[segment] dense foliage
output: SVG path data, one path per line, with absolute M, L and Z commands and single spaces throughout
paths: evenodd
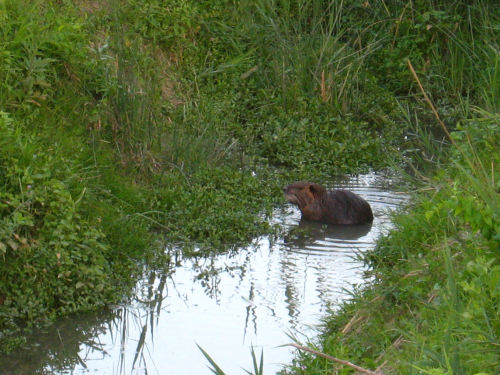
M 498 185 L 498 130 L 500 103 L 500 11 L 494 0 L 456 0 L 377 1 L 171 0 L 45 1 L 4 0 L 0 4 L 0 350 L 9 350 L 21 343 L 28 328 L 67 313 L 92 309 L 123 299 L 145 262 L 150 267 L 164 265 L 164 242 L 195 255 L 234 248 L 262 233 L 272 231 L 266 217 L 281 200 L 281 186 L 294 178 L 320 179 L 339 174 L 386 167 L 394 162 L 412 175 L 412 183 L 430 193 L 418 194 L 410 215 L 396 218 L 397 229 L 366 259 L 376 275 L 374 285 L 361 292 L 332 319 L 322 340 L 322 349 L 371 367 L 388 358 L 387 368 L 425 373 L 479 373 L 478 356 L 485 354 L 484 371 L 493 373 L 498 365 Z M 290 371 L 320 373 L 332 366 L 307 357 Z M 365 323 L 347 333 L 338 332 L 351 318 Z M 432 101 L 444 122 L 440 123 L 427 105 Z M 422 85 L 420 89 L 408 65 L 414 67 Z M 446 139 L 445 125 L 453 134 Z

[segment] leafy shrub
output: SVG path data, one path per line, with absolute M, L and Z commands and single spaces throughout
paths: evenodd
M 70 161 L 66 160 L 61 165 L 55 155 L 45 154 L 33 138 L 21 135 L 21 128 L 5 113 L 0 114 L 0 174 L 2 186 L 0 193 L 0 266 L 2 270 L 0 274 L 0 331 L 9 334 L 7 328 L 14 329 L 25 320 L 31 324 L 40 319 L 94 308 L 115 299 L 112 295 L 116 288 L 108 257 L 111 248 L 106 243 L 104 234 L 98 227 L 81 216 L 79 208 L 79 200 L 84 199 L 85 187 L 79 197 L 73 197 L 65 181 L 68 176 L 73 174 Z M 1 341 L 7 345 L 9 341 Z

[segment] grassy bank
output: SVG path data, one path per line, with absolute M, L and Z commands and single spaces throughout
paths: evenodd
M 362 367 L 366 370 L 379 373 L 432 374 L 497 374 L 500 368 L 499 334 L 500 330 L 500 291 L 499 255 L 500 209 L 498 197 L 499 160 L 498 143 L 500 127 L 499 109 L 498 42 L 488 51 L 488 47 L 476 49 L 479 45 L 460 32 L 463 23 L 460 2 L 451 11 L 435 1 L 433 9 L 417 8 L 412 10 L 415 17 L 430 17 L 425 27 L 428 31 L 436 28 L 436 14 L 442 20 L 455 18 L 454 32 L 438 26 L 446 37 L 433 36 L 433 42 L 424 43 L 436 60 L 428 56 L 418 77 L 427 76 L 422 89 L 431 97 L 421 101 L 428 104 L 427 110 L 404 104 L 408 111 L 406 118 L 414 132 L 408 132 L 416 147 L 402 152 L 411 156 L 408 180 L 417 188 L 408 212 L 394 216 L 395 229 L 380 241 L 376 249 L 365 256 L 372 282 L 361 290 L 353 292 L 352 300 L 326 318 L 321 335 L 309 345 L 318 352 L 314 355 L 300 351 L 294 364 L 282 372 L 289 374 L 355 373 L 353 368 L 332 359 L 321 358 L 320 352 Z M 476 41 L 491 41 L 488 32 L 499 27 L 500 17 L 499 11 L 487 12 L 490 2 L 478 2 L 467 7 L 467 11 L 475 14 Z M 436 129 L 425 129 L 423 122 L 432 121 L 443 130 L 452 129 L 450 136 L 437 136 Z M 405 79 L 396 80 L 395 84 L 417 85 L 417 80 L 400 69 Z M 420 40 L 425 40 L 424 24 L 413 24 Z M 403 15 L 406 10 L 401 8 L 398 26 L 410 22 Z M 444 91 L 432 86 L 438 76 Z M 457 114 L 452 108 L 460 108 L 462 120 L 455 122 Z M 477 68 L 486 60 L 485 73 L 481 73 Z M 478 54 L 486 53 L 484 61 L 477 60 Z M 446 48 L 439 47 L 444 40 L 450 42 Z M 460 59 L 453 54 L 462 49 Z M 433 76 L 428 69 L 441 72 Z M 402 42 L 395 36 L 394 45 Z
M 247 241 L 258 234 L 272 230 L 262 216 L 269 211 L 280 190 L 279 181 L 268 171 L 233 150 L 229 136 L 219 136 L 219 130 L 198 122 L 195 111 L 175 110 L 161 62 L 162 50 L 147 43 L 128 23 L 118 1 L 100 4 L 77 3 L 5 1 L 0 4 L 1 83 L 0 88 L 0 270 L 0 349 L 6 352 L 21 344 L 32 328 L 63 315 L 98 308 L 122 301 L 130 291 L 145 264 L 151 267 L 167 267 L 168 261 L 163 254 L 165 245 L 185 247 L 186 253 L 224 251 Z M 268 194 L 255 194 L 263 188 L 274 192 Z
M 493 200 L 496 186 L 482 194 L 485 178 L 472 174 L 480 160 L 486 172 L 498 165 L 478 153 L 495 146 L 499 92 L 498 13 L 492 2 L 408 2 L 377 2 L 269 1 L 176 1 L 172 0 L 44 1 L 6 0 L 0 3 L 0 306 L 0 350 L 9 350 L 22 343 L 25 332 L 41 323 L 72 312 L 94 309 L 124 300 L 144 265 L 166 268 L 163 246 L 179 246 L 190 256 L 234 249 L 260 234 L 273 231 L 266 219 L 275 205 L 282 203 L 281 188 L 292 179 L 325 179 L 333 175 L 386 167 L 394 161 L 427 176 L 446 165 L 446 169 L 430 187 L 440 186 L 437 197 L 423 195 L 413 217 L 433 218 L 428 199 L 440 199 L 444 210 L 457 210 L 456 215 L 469 215 L 456 223 L 456 233 L 465 232 L 487 250 L 499 239 L 475 235 L 483 224 L 496 231 L 498 211 L 480 210 L 486 221 L 471 216 L 486 198 Z M 409 59 L 415 67 L 423 86 L 473 166 L 468 164 L 456 147 L 450 149 L 442 128 L 431 113 L 407 65 Z M 397 240 L 383 242 L 369 261 L 382 276 L 385 258 L 398 265 Z M 456 269 L 458 260 L 450 253 L 447 269 Z M 462 180 L 475 191 L 460 190 Z M 445 237 L 437 232 L 432 247 Z M 400 237 L 410 231 L 401 224 Z M 394 282 L 380 278 L 382 286 Z M 455 127 L 460 119 L 465 131 Z M 392 257 L 378 254 L 394 251 Z
M 137 274 L 139 261 L 154 258 L 150 222 L 134 214 L 147 210 L 150 204 L 147 189 L 134 186 L 131 179 L 117 167 L 113 151 L 110 147 L 97 148 L 93 143 L 91 131 L 94 116 L 99 110 L 94 96 L 103 82 L 104 64 L 88 55 L 89 36 L 77 14 L 64 7 L 58 7 L 50 3 L 7 1 L 0 4 L 1 27 L 0 144 L 0 269 L 0 320 L 1 350 L 8 350 L 24 341 L 23 333 L 41 322 L 76 311 L 93 309 L 122 299 L 135 281 L 128 276 Z
M 395 229 L 379 242 L 375 250 L 365 254 L 365 261 L 372 270 L 368 273 L 374 279 L 366 287 L 353 293 L 352 299 L 326 319 L 320 338 L 310 345 L 319 351 L 380 373 L 429 374 L 496 374 L 500 367 L 500 314 L 500 271 L 499 258 L 500 209 L 498 197 L 498 170 L 499 154 L 495 148 L 499 136 L 498 115 L 483 113 L 481 119 L 463 123 L 452 135 L 455 142 L 447 167 L 421 185 L 420 192 L 414 196 L 409 212 L 394 216 Z M 352 368 L 308 354 L 300 354 L 296 363 L 286 373 L 294 374 L 353 373 Z

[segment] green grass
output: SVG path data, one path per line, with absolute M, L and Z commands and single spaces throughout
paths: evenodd
M 476 371 L 475 359 L 484 354 L 490 373 L 498 360 L 495 311 L 498 258 L 492 250 L 498 242 L 498 162 L 499 58 L 498 29 L 500 15 L 492 0 L 458 1 L 331 2 L 316 0 L 205 1 L 113 0 L 104 2 L 6 0 L 0 3 L 0 339 L 3 352 L 22 344 L 27 329 L 65 314 L 98 308 L 125 299 L 143 265 L 165 266 L 164 246 L 179 246 L 189 255 L 236 249 L 262 233 L 277 233 L 266 221 L 273 208 L 283 202 L 281 188 L 294 179 L 326 179 L 333 175 L 385 168 L 394 163 L 411 173 L 411 183 L 432 193 L 418 195 L 410 214 L 396 219 L 397 229 L 366 258 L 378 280 L 329 321 L 322 343 L 325 350 L 372 368 L 388 357 L 391 365 L 404 372 L 441 373 Z M 453 135 L 453 148 L 425 101 L 407 65 L 410 59 L 426 91 Z M 306 357 L 294 370 L 321 371 L 332 366 Z M 360 317 L 360 330 L 341 335 L 337 332 L 354 315 Z
M 250 350 L 252 359 L 253 370 L 251 371 L 244 369 L 245 372 L 250 375 L 264 375 L 264 367 L 263 363 L 264 359 L 263 351 L 261 351 L 260 359 L 257 361 L 257 356 L 253 345 Z M 212 357 L 201 347 L 197 345 L 199 349 L 208 361 L 210 365 L 209 369 L 213 374 L 218 375 L 225 375 L 226 373 L 220 368 Z
M 498 115 L 482 113 L 484 117 L 464 123 L 452 135 L 456 143 L 448 166 L 425 184 L 427 192 L 415 195 L 408 213 L 399 214 L 394 217 L 395 229 L 387 236 L 381 239 L 375 249 L 364 256 L 374 280 L 361 290 L 354 292 L 351 300 L 325 320 L 323 332 L 315 344 L 322 352 L 346 360 L 373 371 L 379 367 L 386 373 L 425 374 L 497 374 L 500 364 L 500 317 L 498 309 L 500 302 L 500 269 L 498 249 L 500 242 L 500 222 L 498 192 L 498 172 L 499 154 L 493 150 L 499 135 Z M 333 367 L 339 373 L 351 373 L 350 368 L 300 353 L 294 365 L 283 373 L 292 374 L 315 374 L 330 373 Z

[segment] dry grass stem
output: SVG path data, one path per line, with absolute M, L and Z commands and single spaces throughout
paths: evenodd
M 361 321 L 366 319 L 367 318 L 363 316 L 359 316 L 359 315 L 357 312 L 350 320 L 346 326 L 345 326 L 341 332 L 345 335 L 349 333 L 352 329 L 354 325 Z
M 456 146 L 455 142 L 451 136 L 446 126 L 442 120 L 441 119 L 435 107 L 425 91 L 412 64 L 410 60 L 408 58 L 407 62 L 411 72 L 417 83 L 424 97 L 431 109 L 434 115 L 443 129 L 449 140 Z
M 337 358 L 323 353 L 310 348 L 293 343 L 290 344 L 290 345 L 300 350 L 305 351 L 326 359 L 330 361 L 338 363 L 349 367 L 359 372 L 364 374 L 375 375 L 383 375 L 383 371 L 372 371 L 368 369 L 363 368 L 352 363 L 348 361 Z

